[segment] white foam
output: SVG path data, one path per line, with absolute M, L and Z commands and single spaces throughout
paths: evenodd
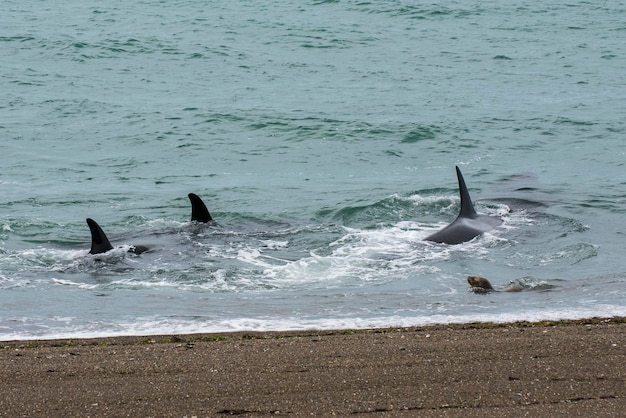
M 451 196 L 433 195 L 423 196 L 419 194 L 411 195 L 407 199 L 419 205 L 423 204 L 428 205 L 436 204 L 442 202 L 449 202 L 449 205 L 444 209 L 446 210 L 451 208 L 456 205 L 457 207 L 460 200 L 458 196 Z
M 373 282 L 385 282 L 394 276 L 403 277 L 421 272 L 437 272 L 435 264 L 449 259 L 456 253 L 471 253 L 474 257 L 479 259 L 487 256 L 489 252 L 488 247 L 498 240 L 497 236 L 492 235 L 459 246 L 448 246 L 430 243 L 422 240 L 430 233 L 421 223 L 402 221 L 390 227 L 374 229 L 360 229 L 344 227 L 346 234 L 329 244 L 330 254 L 322 254 L 312 251 L 308 257 L 303 257 L 295 261 L 279 260 L 283 263 L 270 263 L 263 259 L 260 250 L 239 250 L 238 259 L 264 269 L 264 277 L 278 287 L 290 287 L 305 284 L 323 284 L 330 287 L 360 285 Z
M 218 320 L 153 318 L 137 318 L 127 322 L 122 321 L 115 324 L 95 323 L 71 328 L 72 318 L 55 318 L 55 322 L 60 322 L 70 326 L 56 330 L 52 327 L 47 327 L 34 333 L 9 331 L 4 327 L 0 327 L 0 341 L 19 340 L 75 338 L 90 338 L 133 335 L 135 336 L 235 332 L 248 331 L 285 331 L 367 329 L 424 326 L 430 325 L 474 323 L 509 323 L 523 321 L 533 322 L 546 321 L 573 320 L 597 317 L 605 318 L 626 316 L 626 307 L 611 305 L 602 305 L 587 309 L 576 309 L 529 311 L 503 314 L 435 315 L 408 317 L 393 316 L 381 317 L 362 317 L 315 319 L 287 318 L 243 318 Z
M 266 248 L 271 249 L 286 248 L 290 242 L 286 241 L 266 240 L 265 240 L 261 240 L 261 242 Z
M 263 260 L 261 250 L 257 249 L 249 248 L 243 248 L 238 250 L 236 258 L 240 261 L 247 263 L 256 267 L 265 268 L 271 268 L 272 264 L 267 262 Z
M 99 287 L 98 285 L 94 284 L 78 283 L 70 280 L 53 278 L 51 279 L 54 284 L 66 286 L 71 286 L 76 287 L 82 289 L 94 289 Z

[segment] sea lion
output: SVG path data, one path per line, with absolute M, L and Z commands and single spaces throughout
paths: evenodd
M 470 290 L 476 293 L 484 294 L 495 291 L 502 292 L 518 292 L 524 290 L 521 286 L 514 284 L 503 290 L 498 290 L 494 289 L 489 280 L 481 276 L 468 276 L 467 280 L 471 287 Z

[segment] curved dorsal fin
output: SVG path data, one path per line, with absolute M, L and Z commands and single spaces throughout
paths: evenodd
M 113 248 L 101 227 L 91 218 L 87 218 L 86 221 L 89 227 L 91 232 L 92 242 L 91 248 L 89 252 L 91 254 L 98 254 L 107 252 Z
M 472 218 L 478 215 L 477 214 L 474 208 L 470 195 L 461 172 L 458 166 L 456 166 L 456 170 L 458 179 L 460 198 L 461 200 L 460 217 L 468 218 Z
M 192 206 L 192 211 L 191 220 L 194 221 L 205 223 L 211 222 L 213 220 L 206 206 L 200 197 L 193 193 L 189 193 L 188 196 Z

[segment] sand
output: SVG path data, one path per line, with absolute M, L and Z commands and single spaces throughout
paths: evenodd
M 626 409 L 626 318 L 599 319 L 581 321 L 499 324 L 474 324 L 394 329 L 247 333 L 105 338 L 99 339 L 0 342 L 0 417 L 27 416 L 198 417 L 233 415 L 251 416 L 272 415 L 430 416 L 473 417 L 539 416 L 596 417 L 624 416 Z

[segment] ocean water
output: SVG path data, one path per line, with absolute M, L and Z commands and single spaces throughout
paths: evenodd
M 0 340 L 192 332 L 383 327 L 457 322 L 535 320 L 626 315 L 626 118 L 626 4 L 620 1 L 482 2 L 460 0 L 441 3 L 401 1 L 172 1 L 24 2 L 5 0 L 0 7 L 0 81 L 3 93 L 0 108 Z M 453 246 L 426 242 L 422 239 L 455 219 L 459 204 L 454 165 L 460 166 L 479 212 L 503 217 L 503 225 L 468 243 Z M 96 219 L 116 248 L 103 256 L 89 256 L 90 237 L 86 217 Z M 481 295 L 470 292 L 466 275 L 484 275 L 498 288 L 519 284 L 524 292 Z M 189 191 L 202 196 L 218 225 L 206 226 L 190 223 Z M 154 250 L 137 256 L 125 251 L 134 244 L 148 245 Z

